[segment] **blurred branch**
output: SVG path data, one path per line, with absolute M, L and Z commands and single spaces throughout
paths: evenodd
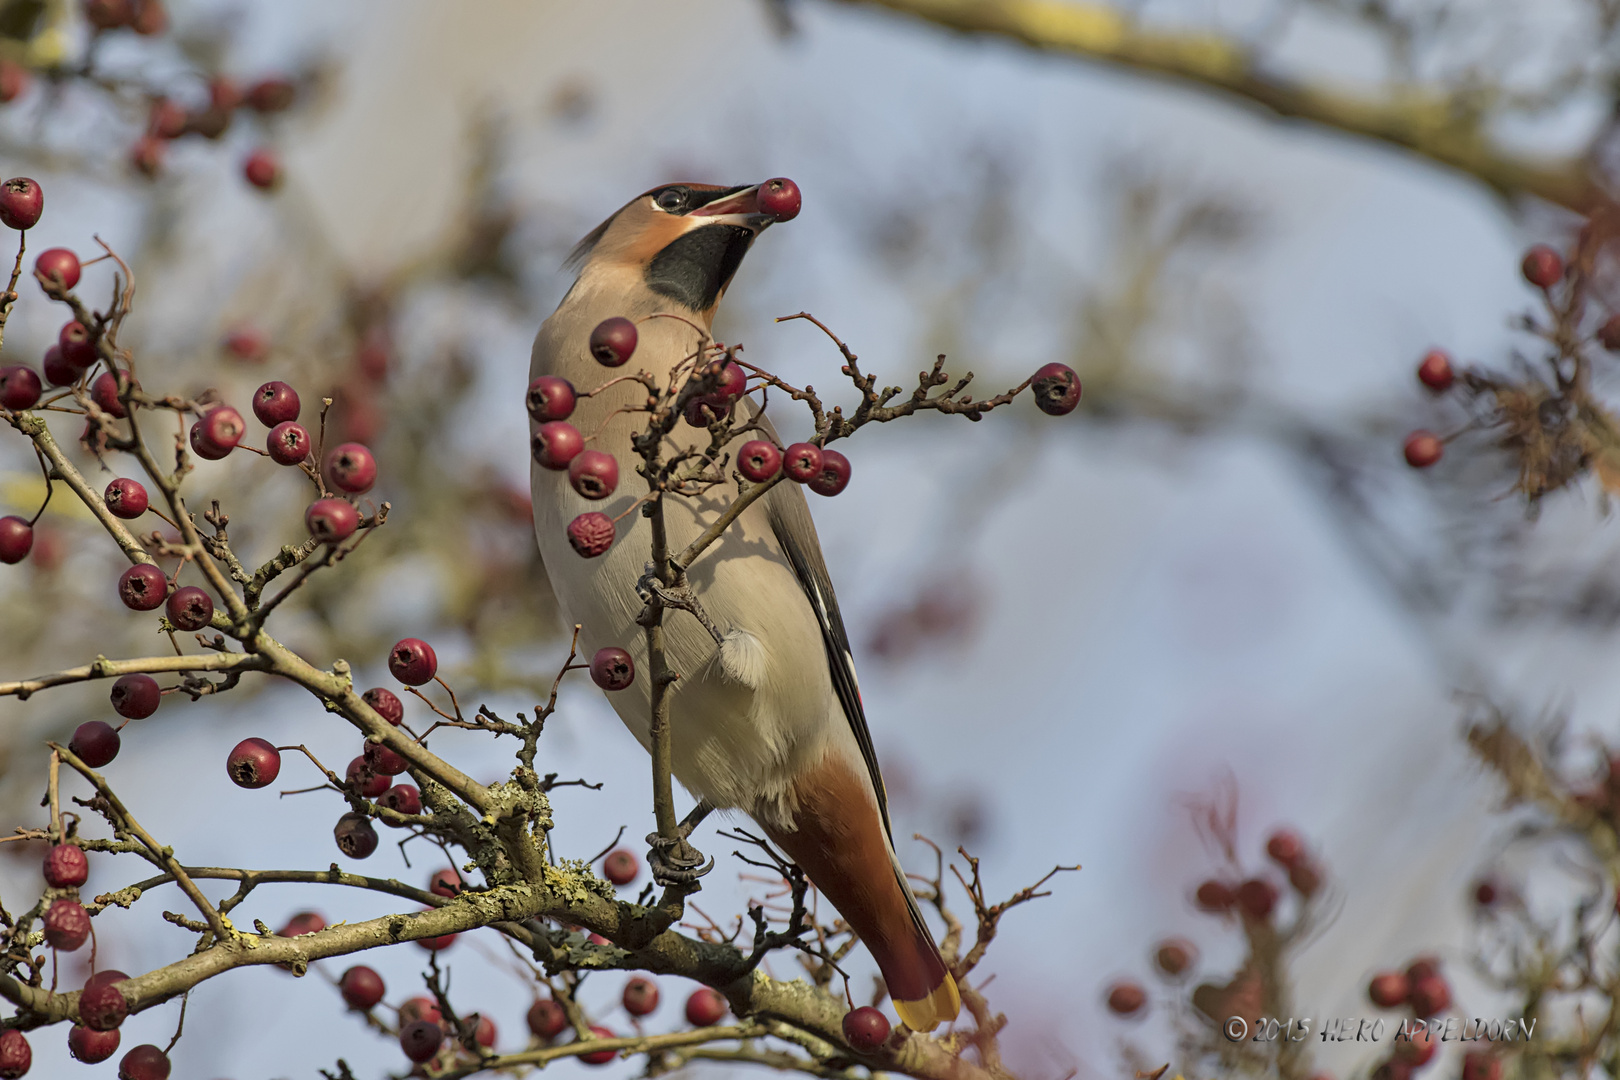
M 1602 198 L 1584 159 L 1540 160 L 1518 156 L 1489 137 L 1477 96 L 1397 91 L 1381 97 L 1365 97 L 1264 73 L 1253 50 L 1233 40 L 1215 34 L 1167 32 L 1140 28 L 1126 15 L 1106 5 L 1055 0 L 837 0 L 843 4 L 881 7 L 969 34 L 1005 36 L 1029 46 L 1114 65 L 1227 93 L 1285 118 L 1297 119 L 1401 148 L 1478 179 L 1504 197 L 1530 194 L 1584 214 Z

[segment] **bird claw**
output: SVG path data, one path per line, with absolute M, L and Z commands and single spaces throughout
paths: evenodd
M 654 566 L 648 563 L 643 574 L 637 581 L 636 590 L 643 603 L 650 603 L 655 596 L 663 607 L 687 612 L 697 619 L 718 645 L 723 642 L 723 635 L 708 616 L 691 588 L 684 583 L 684 575 L 681 584 L 666 586 L 658 579 Z
M 686 840 L 692 826 L 682 825 L 679 838 L 665 838 L 656 833 L 649 834 L 646 839 L 649 846 L 648 861 L 655 883 L 664 888 L 694 884 L 713 869 L 715 862 L 711 856 L 707 858 Z

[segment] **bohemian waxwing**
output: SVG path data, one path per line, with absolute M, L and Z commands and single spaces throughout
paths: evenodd
M 708 808 L 741 810 L 751 816 L 839 911 L 874 955 L 902 1021 L 921 1032 L 956 1017 L 961 1001 L 894 852 L 884 788 L 862 707 L 847 636 L 804 495 L 796 483 L 779 483 L 741 517 L 689 570 L 689 585 L 722 638 L 720 644 L 697 619 L 673 610 L 665 618 L 666 658 L 680 677 L 673 687 L 670 716 L 674 776 L 699 800 L 699 815 Z M 570 262 L 580 267 L 576 282 L 536 335 L 530 376 L 557 375 L 586 390 L 611 376 L 589 352 L 590 334 L 601 321 L 620 315 L 636 322 L 640 338 L 630 363 L 662 380 L 703 343 L 721 297 L 754 239 L 775 219 L 760 210 L 758 188 L 676 184 L 654 189 L 628 203 L 582 241 Z M 611 550 L 589 560 L 574 552 L 565 534 L 568 522 L 589 509 L 617 518 L 642 494 L 637 483 L 626 484 L 606 500 L 590 503 L 572 489 L 565 472 L 532 468 L 534 519 L 541 553 L 563 615 L 579 625 L 587 656 L 602 646 L 623 646 L 645 672 L 647 643 L 636 618 L 643 605 L 636 587 L 650 556 L 650 525 L 638 512 L 623 519 Z M 570 420 L 597 448 L 614 454 L 628 479 L 638 458 L 630 443 L 645 414 L 614 411 L 646 401 L 641 385 L 628 381 L 580 402 Z M 670 551 L 682 549 L 724 511 L 733 494 L 727 485 L 715 485 L 699 498 L 666 497 L 664 513 Z M 640 675 L 631 688 L 608 696 L 626 726 L 649 750 L 650 686 Z M 673 449 L 709 442 L 708 431 L 678 425 L 668 440 Z

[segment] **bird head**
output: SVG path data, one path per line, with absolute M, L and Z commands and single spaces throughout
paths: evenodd
M 646 289 L 708 321 L 754 239 L 771 224 L 797 215 L 800 200 L 798 189 L 790 180 L 777 179 L 754 185 L 732 187 L 678 182 L 655 188 L 632 200 L 580 242 L 568 262 L 581 267 L 581 278 L 593 273 L 636 274 Z

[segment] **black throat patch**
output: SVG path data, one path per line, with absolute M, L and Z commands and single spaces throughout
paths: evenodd
M 654 291 L 698 312 L 706 310 L 714 305 L 721 291 L 727 287 L 754 239 L 755 232 L 740 226 L 716 223 L 689 231 L 659 251 L 648 265 L 645 276 L 646 284 Z

